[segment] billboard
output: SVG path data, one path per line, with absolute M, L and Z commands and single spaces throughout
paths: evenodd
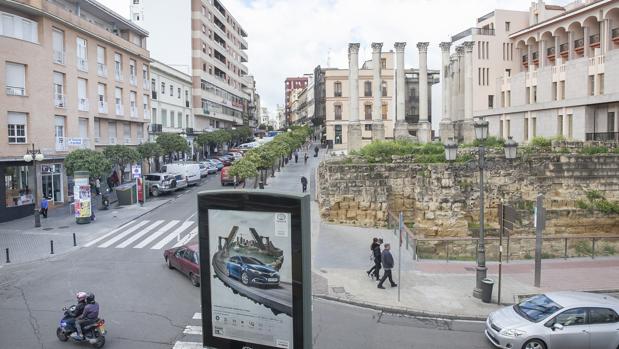
M 199 217 L 203 328 L 203 341 L 205 346 L 221 348 L 249 348 L 253 349 L 270 348 L 292 349 L 311 348 L 311 322 L 310 311 L 311 295 L 309 258 L 310 254 L 309 227 L 309 206 L 309 196 L 304 196 L 235 190 L 200 193 L 198 197 Z

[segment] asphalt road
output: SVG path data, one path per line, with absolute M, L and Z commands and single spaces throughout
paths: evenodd
M 191 236 L 192 222 L 196 221 L 196 193 L 201 189 L 222 188 L 214 175 L 200 187 L 177 194 L 178 198 L 133 222 L 134 232 L 117 239 L 115 234 L 95 244 L 43 261 L 0 267 L 0 349 L 16 349 L 86 347 L 78 344 L 59 342 L 54 333 L 62 314 L 61 307 L 74 303 L 74 293 L 80 290 L 94 291 L 101 306 L 101 317 L 106 320 L 108 332 L 105 348 L 132 349 L 171 349 L 178 340 L 187 340 L 186 325 L 195 324 L 194 314 L 200 312 L 200 289 L 192 286 L 188 279 L 176 271 L 168 270 L 163 261 L 163 250 Z M 314 348 L 334 349 L 341 348 L 468 348 L 492 348 L 483 335 L 481 323 L 457 322 L 410 318 L 321 300 L 314 300 L 313 328 Z M 132 241 L 139 232 L 150 228 L 149 234 L 158 234 L 159 238 L 139 248 L 141 239 L 147 238 L 146 234 Z M 170 230 L 174 233 L 177 226 L 186 227 L 183 231 L 178 229 L 178 236 L 169 235 Z M 194 335 L 191 339 L 196 342 L 200 337 Z M 167 227 L 167 221 L 177 225 Z

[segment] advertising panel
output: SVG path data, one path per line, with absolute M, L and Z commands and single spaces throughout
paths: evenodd
M 91 190 L 90 186 L 88 182 L 88 178 L 75 178 L 74 183 L 74 210 L 76 218 L 83 218 L 91 216 Z

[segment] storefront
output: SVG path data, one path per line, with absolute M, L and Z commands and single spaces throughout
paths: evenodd
M 52 164 L 41 164 L 41 178 L 42 188 L 41 195 L 45 196 L 49 200 L 51 200 L 56 203 L 60 203 L 64 202 L 64 187 L 65 189 L 63 178 L 63 163 L 54 163 Z

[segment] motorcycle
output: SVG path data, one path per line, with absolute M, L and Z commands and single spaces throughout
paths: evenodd
M 68 308 L 63 308 L 64 314 L 63 318 L 60 321 L 60 325 L 57 329 L 56 333 L 59 340 L 65 342 L 70 339 L 75 342 L 86 342 L 92 345 L 96 348 L 102 348 L 105 343 L 105 335 L 107 332 L 104 319 L 99 319 L 94 323 L 83 328 L 84 339 L 78 339 L 70 335 L 77 331 L 75 324 L 75 317 L 72 316 L 75 310 L 75 305 Z

